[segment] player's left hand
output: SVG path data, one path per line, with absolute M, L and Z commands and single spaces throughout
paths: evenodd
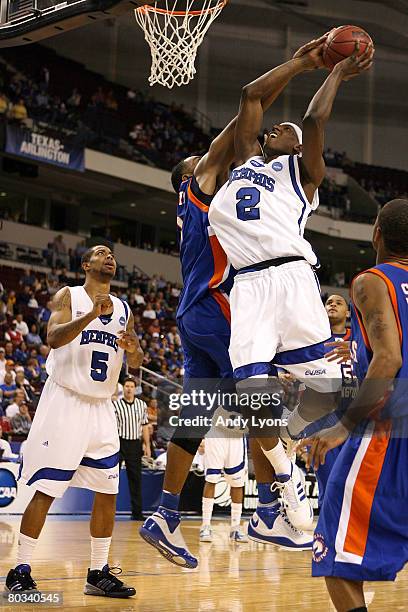
M 326 40 L 328 33 L 316 39 L 312 40 L 298 49 L 294 54 L 293 59 L 301 59 L 304 63 L 304 70 L 310 70 L 322 68 L 326 68 L 323 61 L 323 47 Z
M 336 341 L 332 342 L 325 343 L 324 347 L 335 347 L 330 352 L 326 353 L 325 357 L 327 361 L 332 362 L 334 361 L 340 364 L 348 363 L 351 359 L 350 342 L 346 341 Z
M 306 466 L 308 469 L 312 466 L 316 470 L 320 465 L 324 465 L 327 452 L 341 445 L 349 436 L 349 430 L 339 421 L 336 425 L 330 428 L 323 430 L 316 435 L 302 441 L 302 447 L 309 447 L 307 453 Z
M 118 346 L 129 353 L 134 353 L 137 349 L 139 345 L 138 339 L 135 333 L 129 332 L 125 330 L 119 331 L 119 337 L 117 342 Z

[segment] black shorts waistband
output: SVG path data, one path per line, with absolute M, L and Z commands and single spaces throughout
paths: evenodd
M 288 263 L 298 261 L 306 261 L 304 257 L 300 256 L 287 256 L 289 257 L 284 257 L 272 259 L 260 262 L 259 263 L 250 265 L 239 270 L 238 273 L 239 274 L 250 272 L 258 271 L 272 267 L 276 267 Z

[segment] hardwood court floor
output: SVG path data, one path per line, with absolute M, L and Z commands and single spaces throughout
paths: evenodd
M 332 611 L 322 579 L 310 579 L 310 553 L 304 552 L 297 553 L 282 551 L 275 547 L 254 543 L 236 545 L 228 542 L 228 523 L 224 521 L 214 523 L 214 541 L 210 544 L 198 544 L 199 523 L 195 521 L 184 521 L 184 535 L 193 552 L 199 554 L 200 562 L 197 570 L 182 570 L 164 560 L 156 551 L 141 540 L 138 534 L 139 523 L 121 520 L 116 525 L 109 563 L 120 565 L 126 582 L 137 589 L 137 596 L 126 601 L 85 596 L 82 592 L 89 558 L 88 520 L 63 520 L 51 517 L 46 524 L 33 564 L 33 574 L 42 590 L 62 591 L 64 598 L 63 609 L 71 611 L 86 609 L 95 612 L 171 612 L 175 611 L 198 612 L 223 612 Z M 393 584 L 368 583 L 366 589 L 370 611 L 408 611 L 408 566 Z M 0 591 L 8 569 L 15 564 L 19 519 L 2 516 L 0 522 Z M 35 610 L 33 606 L 7 606 L 0 600 L 0 611 Z M 42 605 L 41 609 L 52 609 Z

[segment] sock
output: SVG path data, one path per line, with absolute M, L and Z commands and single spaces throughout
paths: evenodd
M 102 570 L 107 563 L 111 541 L 111 537 L 100 538 L 96 538 L 91 536 L 91 559 L 90 570 Z
M 18 543 L 17 558 L 17 566 L 23 564 L 30 565 L 32 557 L 36 547 L 38 540 L 25 535 L 20 532 L 19 537 Z
M 167 509 L 172 510 L 177 512 L 179 507 L 179 503 L 180 495 L 178 494 L 173 494 L 167 491 L 163 490 L 161 498 L 160 505 Z
M 290 460 L 287 456 L 281 441 L 279 440 L 277 445 L 273 449 L 269 450 L 262 449 L 264 454 L 270 462 L 274 469 L 276 474 L 292 474 L 292 464 Z
M 214 499 L 215 498 L 211 498 L 203 497 L 202 500 L 202 525 L 210 525 L 213 511 Z
M 288 419 L 287 430 L 291 437 L 297 437 L 310 423 L 309 421 L 305 421 L 299 414 L 299 406 L 289 415 Z
M 257 505 L 261 507 L 266 506 L 273 506 L 279 500 L 279 495 L 277 491 L 271 491 L 272 483 L 260 483 L 257 485 L 258 491 L 258 496 L 259 500 Z
M 232 502 L 231 505 L 231 528 L 238 528 L 240 524 L 242 511 L 242 503 L 238 503 Z

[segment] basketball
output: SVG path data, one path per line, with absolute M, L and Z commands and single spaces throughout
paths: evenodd
M 353 54 L 356 42 L 360 43 L 359 55 L 363 54 L 369 44 L 373 42 L 368 33 L 363 29 L 357 26 L 351 25 L 345 25 L 333 29 L 329 34 L 324 46 L 323 55 L 323 60 L 327 69 L 332 70 L 336 64 Z

